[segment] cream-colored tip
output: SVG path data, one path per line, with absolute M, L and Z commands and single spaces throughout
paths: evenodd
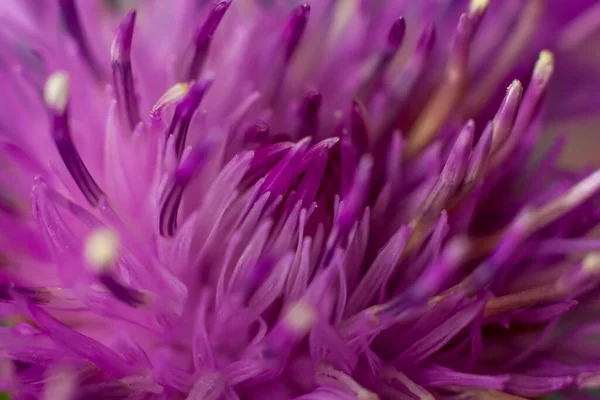
M 290 327 L 294 331 L 303 334 L 309 331 L 312 327 L 316 319 L 316 314 L 314 309 L 308 304 L 304 302 L 299 302 L 290 308 L 285 317 L 286 326 Z
M 470 13 L 481 13 L 485 11 L 489 5 L 490 0 L 471 0 L 469 10 Z
M 538 59 L 534 68 L 534 75 L 546 80 L 550 78 L 553 72 L 554 68 L 554 57 L 553 53 L 547 50 L 542 50 L 539 55 Z
M 511 97 L 518 93 L 520 93 L 522 90 L 522 85 L 520 81 L 516 79 L 508 86 L 507 90 L 508 96 Z
M 176 103 L 184 97 L 189 91 L 190 87 L 188 83 L 177 83 L 165 92 L 159 99 L 154 106 L 151 111 L 152 115 L 158 113 L 161 109 L 170 104 Z
M 69 98 L 69 75 L 64 71 L 58 71 L 50 75 L 45 84 L 44 91 L 44 100 L 47 106 L 59 112 L 64 112 Z
M 101 271 L 110 268 L 117 258 L 120 250 L 120 242 L 118 237 L 114 231 L 105 228 L 101 228 L 91 233 L 86 239 L 84 252 L 86 261 L 93 267 Z
M 600 273 L 600 252 L 594 252 L 592 253 L 588 253 L 583 260 L 582 265 L 582 271 L 592 274 L 596 274 Z

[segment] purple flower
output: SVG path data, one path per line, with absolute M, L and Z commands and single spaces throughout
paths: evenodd
M 574 400 L 586 389 L 600 387 L 599 308 L 600 240 L 587 235 L 600 223 L 600 172 L 562 170 L 556 162 L 565 141 L 539 147 L 545 126 L 598 112 L 597 86 L 600 70 L 590 66 L 589 46 L 597 41 L 600 8 L 592 1 L 501 1 L 315 0 L 309 4 L 280 0 L 147 0 L 125 14 L 101 2 L 82 0 L 0 1 L 0 163 L 0 390 L 10 392 L 14 399 L 366 400 L 383 399 L 517 399 L 559 392 Z

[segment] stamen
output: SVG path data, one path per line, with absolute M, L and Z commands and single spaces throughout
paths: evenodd
M 565 295 L 556 284 L 550 284 L 537 287 L 520 292 L 490 299 L 486 304 L 484 316 L 488 317 L 524 308 L 551 302 L 561 298 Z
M 404 39 L 406 30 L 406 24 L 404 19 L 405 18 L 401 17 L 395 20 L 388 34 L 387 41 L 387 48 L 383 55 L 387 58 L 392 58 L 401 45 Z
M 92 72 L 98 80 L 103 80 L 103 75 L 102 70 L 94 59 L 88 42 L 85 36 L 81 22 L 75 2 L 75 0 L 59 0 L 59 8 L 64 21 L 65 27 L 70 36 L 74 39 L 84 60 L 85 60 Z
M 329 365 L 320 365 L 317 369 L 317 380 L 324 380 L 333 381 L 332 383 L 339 385 L 348 390 L 349 390 L 356 396 L 357 400 L 378 400 L 380 399 L 378 395 L 372 392 L 361 385 L 350 376 Z
M 486 105 L 490 96 L 505 77 L 507 72 L 512 68 L 525 49 L 530 43 L 530 39 L 537 29 L 539 21 L 542 15 L 545 2 L 544 0 L 530 0 L 523 3 L 523 9 L 515 26 L 508 34 L 509 36 L 500 51 L 495 56 L 484 77 L 475 86 L 466 100 L 463 115 L 474 115 L 478 113 L 480 109 Z
M 381 82 L 384 73 L 400 47 L 405 37 L 406 25 L 403 17 L 399 17 L 393 24 L 388 33 L 386 45 L 381 53 L 375 60 L 371 59 L 365 64 L 364 80 L 358 91 L 358 97 L 366 101 L 369 99 L 374 89 L 377 89 Z
M 322 94 L 316 91 L 310 91 L 306 96 L 303 104 L 300 110 L 300 124 L 298 138 L 303 138 L 307 136 L 311 136 L 316 137 L 319 125 L 319 112 L 322 101 Z
M 120 250 L 120 240 L 114 231 L 106 228 L 101 228 L 91 233 L 85 241 L 84 256 L 88 264 L 96 269 L 100 272 L 110 269 L 119 256 Z
M 386 105 L 387 110 L 376 130 L 376 137 L 382 137 L 382 135 L 387 134 L 390 130 L 394 130 L 402 111 L 407 105 L 408 100 L 416 85 L 420 78 L 426 70 L 426 63 L 432 51 L 436 35 L 435 26 L 432 24 L 428 24 L 419 37 L 416 47 L 407 64 L 400 74 L 393 81 L 387 94 Z
M 531 211 L 531 219 L 529 227 L 529 232 L 533 232 L 553 222 L 571 210 L 580 205 L 594 195 L 600 190 L 600 170 L 597 170 L 576 184 L 568 191 L 556 199 L 537 209 Z
M 136 13 L 134 9 L 126 15 L 119 27 L 111 48 L 111 53 L 113 77 L 113 84 L 122 119 L 127 122 L 129 127 L 132 132 L 140 119 L 130 59 L 133 33 L 136 17 Z
M 594 275 L 600 274 L 600 253 L 594 252 L 587 255 L 584 259 L 582 263 L 582 270 L 587 273 Z
M 159 231 L 162 236 L 170 237 L 174 235 L 177 225 L 177 216 L 179 207 L 183 193 L 186 187 L 195 176 L 208 159 L 212 147 L 212 143 L 206 143 L 195 147 L 183 161 L 167 184 L 162 196 L 159 217 Z
M 75 182 L 88 201 L 93 206 L 97 206 L 100 198 L 104 194 L 87 169 L 82 161 L 72 140 L 69 126 L 68 115 L 69 87 L 69 79 L 67 73 L 60 71 L 52 74 L 46 82 L 44 90 L 44 100 L 51 114 L 52 122 L 52 134 L 60 155 L 64 163 Z
M 523 89 L 520 81 L 514 80 L 507 89 L 507 92 L 500 107 L 493 120 L 493 128 L 492 151 L 493 153 L 502 146 L 508 137 L 512 128 L 521 98 Z
M 503 146 L 495 155 L 492 160 L 491 168 L 495 168 L 503 163 L 515 149 L 521 140 L 522 136 L 531 123 L 547 90 L 549 82 L 554 70 L 554 58 L 552 53 L 546 50 L 540 52 L 538 60 L 535 65 L 531 80 L 522 101 L 510 135 Z
M 203 25 L 197 30 L 192 49 L 189 51 L 194 53 L 193 54 L 184 78 L 187 81 L 192 81 L 198 78 L 206 61 L 214 34 L 229 7 L 230 7 L 232 0 L 221 0 L 211 9 Z
M 471 14 L 476 13 L 483 13 L 488 6 L 489 6 L 489 1 L 491 0 L 471 0 L 470 5 L 469 11 Z
M 312 327 L 316 319 L 316 312 L 308 303 L 299 302 L 289 309 L 283 319 L 283 322 L 291 331 L 300 336 L 304 336 Z
M 182 100 L 186 96 L 190 89 L 190 85 L 186 83 L 177 83 L 166 91 L 159 99 L 152 109 L 150 114 L 152 119 L 156 120 L 160 119 L 160 113 L 166 106 L 174 104 Z
M 106 228 L 100 228 L 89 235 L 86 240 L 84 248 L 84 257 L 87 263 L 96 270 L 98 279 L 103 286 L 119 300 L 133 307 L 139 306 L 145 302 L 145 295 L 139 291 L 131 288 L 118 281 L 111 271 L 120 254 L 120 240 L 114 231 Z
M 355 99 L 352 104 L 352 108 L 350 114 L 350 121 L 349 130 L 350 136 L 357 147 L 361 154 L 369 150 L 370 146 L 370 131 L 367 112 L 365 105 L 357 99 Z
M 213 80 L 211 76 L 192 84 L 184 98 L 177 104 L 171 123 L 168 130 L 167 138 L 173 134 L 175 138 L 175 150 L 178 160 L 182 156 L 190 123 L 194 113 L 199 106 L 204 96 L 212 84 Z
M 290 16 L 286 27 L 283 32 L 283 42 L 285 47 L 284 54 L 284 62 L 287 64 L 291 59 L 296 51 L 305 30 L 310 12 L 310 7 L 307 3 L 303 3 L 293 10 Z
M 362 213 L 365 205 L 371 183 L 371 173 L 373 165 L 373 158 L 369 155 L 365 155 L 360 160 L 358 168 L 356 172 L 354 181 L 344 201 L 343 207 L 337 216 L 335 223 L 341 236 L 345 236 Z
M 415 219 L 413 223 L 417 225 L 418 232 L 423 224 L 428 228 L 433 221 L 438 218 L 439 214 L 446 206 L 449 200 L 455 193 L 462 182 L 466 172 L 472 148 L 475 127 L 474 122 L 470 119 L 461 131 L 449 155 L 445 165 L 435 185 L 424 202 L 418 215 Z
M 469 14 L 462 14 L 458 24 L 455 40 L 446 65 L 443 81 L 427 104 L 410 131 L 406 149 L 408 156 L 413 156 L 419 153 L 433 141 L 441 128 L 457 105 L 461 103 L 467 90 L 468 82 L 468 63 L 471 45 L 480 22 L 487 5 L 486 1 L 477 1 Z

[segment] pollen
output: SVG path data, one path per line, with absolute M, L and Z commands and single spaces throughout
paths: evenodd
M 594 252 L 586 255 L 582 263 L 582 269 L 586 272 L 592 274 L 596 274 L 600 273 L 600 252 Z
M 110 267 L 118 257 L 120 249 L 120 242 L 118 236 L 110 229 L 103 228 L 95 231 L 89 235 L 85 242 L 85 259 L 90 265 L 100 270 L 104 270 Z
M 303 302 L 299 302 L 292 307 L 288 312 L 285 318 L 286 325 L 295 331 L 300 333 L 307 332 L 311 328 L 315 321 L 316 317 L 315 311 L 310 305 Z
M 469 9 L 470 13 L 481 13 L 486 10 L 489 5 L 489 0 L 471 0 Z
M 44 100 L 47 106 L 59 112 L 63 112 L 65 110 L 69 97 L 69 75 L 64 71 L 57 71 L 51 75 L 47 80 L 44 89 Z

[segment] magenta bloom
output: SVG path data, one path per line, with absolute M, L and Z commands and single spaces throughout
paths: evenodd
M 487 0 L 315 0 L 309 4 L 282 0 L 143 0 L 135 12 L 89 0 L 5 0 L 0 7 L 0 256 L 0 388 L 15 399 L 246 400 L 522 399 L 560 392 L 570 399 L 586 398 L 584 390 L 600 387 L 600 296 L 600 240 L 587 236 L 600 222 L 600 171 L 568 171 L 556 165 L 563 141 L 543 150 L 539 145 L 546 125 L 597 113 L 600 71 L 590 67 L 585 51 L 600 30 L 600 9 L 594 1 Z

